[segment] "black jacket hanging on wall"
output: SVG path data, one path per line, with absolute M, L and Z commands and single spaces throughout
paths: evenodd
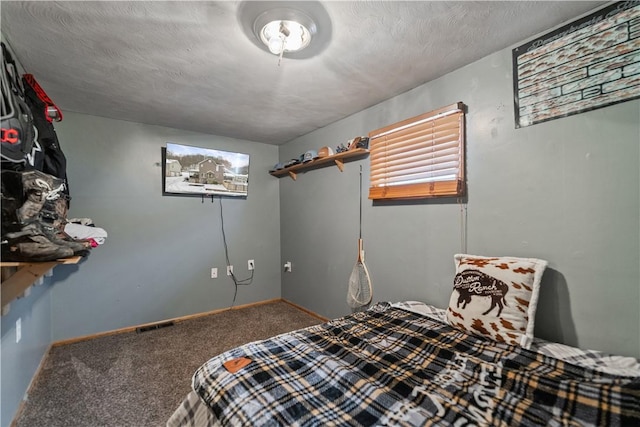
M 68 181 L 66 171 L 66 158 L 60 146 L 53 124 L 54 119 L 58 121 L 62 120 L 62 113 L 44 91 L 31 74 L 23 74 L 23 81 L 26 100 L 32 112 L 34 124 L 37 130 L 37 139 L 44 153 L 41 165 L 34 165 L 36 169 L 63 180 L 65 184 L 65 194 L 69 195 Z
M 27 165 L 27 160 L 33 160 L 38 147 L 33 146 L 36 138 L 31 111 L 25 100 L 24 92 L 15 62 L 11 54 L 3 42 L 1 43 L 2 53 L 2 65 L 0 71 L 2 96 L 0 156 L 3 169 L 23 170 Z

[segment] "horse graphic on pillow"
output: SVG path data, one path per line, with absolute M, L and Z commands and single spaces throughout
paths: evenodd
M 458 309 L 462 303 L 462 309 L 465 309 L 466 305 L 471 302 L 472 296 L 491 297 L 491 303 L 490 308 L 481 315 L 485 315 L 492 311 L 497 306 L 498 310 L 497 316 L 499 317 L 504 306 L 507 305 L 505 297 L 509 289 L 508 285 L 496 278 L 474 269 L 469 269 L 456 274 L 454 281 L 454 290 L 458 290 L 459 294 L 457 305 Z

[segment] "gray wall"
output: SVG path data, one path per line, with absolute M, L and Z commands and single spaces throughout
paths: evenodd
M 8 314 L 0 317 L 1 338 L 0 343 L 0 426 L 8 426 L 12 420 L 21 400 L 51 342 L 52 329 L 51 324 L 51 297 L 50 286 L 52 279 L 44 277 L 41 285 L 31 287 L 29 296 L 15 300 L 10 304 L 10 310 Z M 19 343 L 16 342 L 16 323 L 19 318 L 21 322 L 22 337 Z M 9 45 L 6 45 L 13 55 L 21 74 L 24 73 L 24 69 Z M 6 43 L 3 33 L 0 37 L 2 42 Z
M 345 300 L 349 275 L 356 259 L 358 231 L 358 171 L 362 164 L 364 177 L 363 238 L 376 301 L 422 300 L 444 308 L 448 304 L 454 274 L 453 255 L 459 251 L 480 255 L 506 255 L 543 258 L 550 263 L 543 280 L 536 322 L 536 335 L 550 340 L 627 355 L 640 356 L 640 234 L 639 183 L 640 101 L 636 100 L 520 129 L 514 127 L 511 50 L 505 49 L 438 79 L 282 146 L 280 156 L 281 162 L 325 145 L 335 146 L 355 136 L 460 100 L 469 107 L 466 123 L 467 139 L 468 205 L 462 207 L 453 200 L 434 200 L 414 203 L 374 204 L 365 197 L 368 183 L 369 159 L 345 164 L 344 174 L 333 166 L 300 174 L 295 182 L 288 178 L 281 178 L 281 244 L 283 261 L 292 260 L 294 272 L 283 275 L 282 296 L 329 318 L 349 312 Z M 462 238 L 466 227 L 466 247 Z
M 358 171 L 362 164 L 364 188 L 363 229 L 367 263 L 373 279 L 375 301 L 420 299 L 442 307 L 448 303 L 454 270 L 453 253 L 541 257 L 550 262 L 543 279 L 535 335 L 570 344 L 640 357 L 640 101 L 629 102 L 517 130 L 513 126 L 511 56 L 507 49 L 280 147 L 66 112 L 64 121 L 55 125 L 68 162 L 72 197 L 71 217 L 90 217 L 110 234 L 107 241 L 78 266 L 58 266 L 53 276 L 27 298 L 14 302 L 10 314 L 2 317 L 2 410 L 0 425 L 8 425 L 36 369 L 50 342 L 229 306 L 233 298 L 233 284 L 225 275 L 218 200 L 201 202 L 199 198 L 161 196 L 160 146 L 173 142 L 251 153 L 250 196 L 245 200 L 223 199 L 225 226 L 231 257 L 239 277 L 247 277 L 246 260 L 256 259 L 255 284 L 239 289 L 236 305 L 283 296 L 324 316 L 334 317 L 349 313 L 345 301 L 348 277 L 355 261 L 358 232 Z M 325 145 L 333 146 L 368 131 L 458 101 L 468 104 L 467 128 L 468 200 L 462 207 L 452 200 L 374 205 L 366 199 L 369 159 L 347 163 L 342 174 L 335 166 L 300 174 L 295 182 L 288 178 L 276 179 L 265 173 L 272 165 Z M 15 344 L 15 320 L 22 318 L 23 339 Z M 282 262 L 293 261 L 293 272 L 281 275 Z M 209 279 L 210 267 L 219 267 L 220 279 Z
M 266 173 L 277 161 L 278 148 L 270 145 L 66 112 L 63 120 L 55 126 L 68 162 L 68 175 L 72 197 L 69 217 L 88 217 L 110 234 L 105 244 L 97 248 L 79 265 L 57 267 L 56 274 L 58 279 L 52 289 L 52 321 L 54 341 L 149 322 L 228 307 L 233 303 L 234 285 L 226 273 L 221 224 L 219 199 L 202 201 L 200 197 L 181 197 L 161 196 L 161 147 L 172 142 L 251 154 L 249 194 L 246 199 L 222 198 L 224 223 L 230 258 L 239 279 L 248 277 L 247 259 L 255 259 L 256 267 L 253 285 L 239 287 L 236 305 L 280 297 L 281 272 L 279 254 L 279 190 L 277 180 Z M 211 267 L 219 268 L 219 279 L 210 279 Z
M 29 384 L 51 342 L 51 285 L 52 279 L 46 277 L 43 285 L 33 286 L 28 297 L 15 300 L 11 303 L 9 313 L 1 318 L 1 354 L 0 375 L 1 379 L 0 426 L 9 426 Z M 16 344 L 16 323 L 17 319 L 21 319 L 22 338 L 20 342 Z
M 279 203 L 279 184 L 267 171 L 278 160 L 278 147 L 259 143 L 65 112 L 64 120 L 55 126 L 68 162 L 67 169 L 72 198 L 69 217 L 90 218 L 110 235 L 105 244 L 97 248 L 77 265 L 62 265 L 55 268 L 53 277 L 45 279 L 45 285 L 35 287 L 30 296 L 12 303 L 10 314 L 1 318 L 2 396 L 1 426 L 9 425 L 50 342 L 232 306 L 234 283 L 225 275 L 226 264 L 222 237 L 219 198 L 202 200 L 198 197 L 162 197 L 161 147 L 172 142 L 251 154 L 249 194 L 246 199 L 223 198 L 224 223 L 230 258 L 238 279 L 248 278 L 247 259 L 254 259 L 256 266 L 253 285 L 239 287 L 235 305 L 279 298 L 281 286 Z M 15 321 L 22 317 L 22 341 L 16 345 Z M 219 268 L 219 279 L 210 279 L 211 267 Z

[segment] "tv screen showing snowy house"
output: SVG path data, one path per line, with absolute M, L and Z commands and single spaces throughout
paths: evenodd
M 248 193 L 249 175 L 249 154 L 186 145 L 167 142 L 164 152 L 163 195 L 217 195 L 247 197 Z

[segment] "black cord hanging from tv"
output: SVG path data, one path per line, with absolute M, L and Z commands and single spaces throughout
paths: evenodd
M 242 286 L 251 285 L 253 280 L 254 274 L 255 269 L 251 271 L 251 276 L 245 279 L 238 279 L 232 271 L 230 273 L 230 277 L 232 278 L 235 287 L 233 300 L 230 308 L 232 308 L 235 304 L 236 299 L 238 290 L 238 286 Z M 225 231 L 224 228 L 224 222 L 222 200 L 222 196 L 219 196 L 221 225 L 222 234 L 225 253 L 226 264 L 227 266 L 231 265 Z M 212 196 L 212 203 L 214 196 Z

